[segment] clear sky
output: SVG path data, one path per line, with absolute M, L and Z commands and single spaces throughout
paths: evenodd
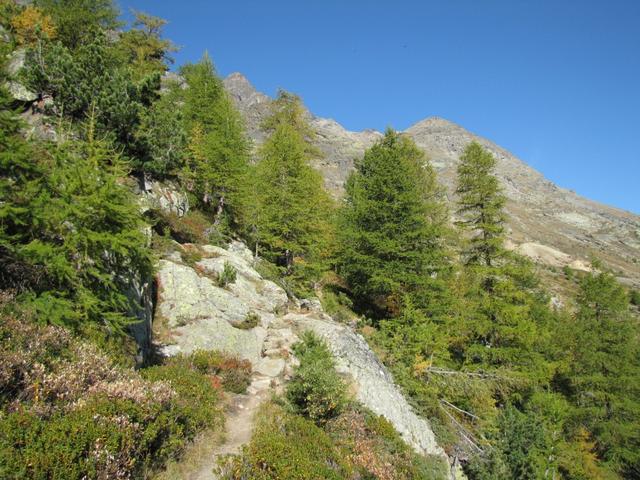
M 136 8 L 169 20 L 165 34 L 182 48 L 175 56 L 176 65 L 197 60 L 207 49 L 222 76 L 240 70 L 258 89 L 273 96 L 279 86 L 300 95 L 314 114 L 335 119 L 350 130 L 395 128 L 401 130 L 426 117 L 435 115 L 444 117 L 507 148 L 556 183 L 595 200 L 640 213 L 640 0 L 259 0 L 119 0 L 123 11 Z

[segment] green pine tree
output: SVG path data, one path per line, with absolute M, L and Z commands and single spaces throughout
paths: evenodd
M 19 145 L 10 145 L 14 154 L 2 158 L 1 182 L 4 200 L 1 210 L 0 250 L 3 263 L 23 268 L 19 277 L 10 273 L 2 279 L 6 287 L 21 291 L 20 299 L 31 307 L 41 321 L 63 325 L 79 330 L 87 329 L 89 324 L 98 325 L 104 332 L 123 333 L 130 320 L 131 302 L 126 296 L 129 278 L 144 278 L 151 272 L 151 259 L 142 230 L 143 224 L 136 201 L 121 179 L 127 172 L 125 165 L 105 142 L 94 138 L 93 122 L 90 122 L 86 142 L 76 141 L 27 150 L 32 167 L 25 168 L 22 163 L 25 158 Z
M 118 21 L 119 11 L 112 0 L 36 0 L 34 3 L 52 17 L 55 23 L 56 36 L 67 48 L 74 50 L 83 44 L 91 41 L 96 31 L 114 30 L 120 25 Z
M 226 216 L 231 223 L 239 223 L 241 216 L 241 210 L 245 203 L 243 199 L 244 187 L 247 180 L 249 153 L 249 142 L 246 136 L 243 122 L 239 113 L 226 93 L 210 58 L 206 53 L 200 63 L 186 66 L 182 69 L 188 86 L 184 93 L 184 105 L 183 112 L 185 127 L 190 135 L 186 168 L 182 174 L 183 181 L 187 188 L 194 193 L 200 205 L 204 208 L 213 208 L 216 225 L 220 224 Z
M 303 277 L 309 277 L 317 274 L 328 255 L 331 234 L 330 221 L 333 208 L 332 201 L 324 189 L 321 175 L 309 165 L 311 146 L 300 133 L 300 126 L 293 122 L 281 122 L 276 126 L 271 135 L 259 151 L 260 161 L 255 168 L 255 180 L 254 187 L 256 207 L 251 215 L 254 240 L 257 245 L 256 249 L 270 260 L 282 266 L 287 273 Z
M 566 348 L 564 355 L 569 354 L 570 364 L 566 375 L 566 391 L 576 408 L 574 419 L 576 426 L 585 425 L 597 441 L 597 452 L 612 470 L 625 477 L 640 470 L 640 350 L 637 345 L 640 334 L 637 320 L 632 317 L 629 311 L 627 294 L 611 273 L 603 272 L 588 275 L 581 281 L 577 313 L 564 327 L 561 339 Z
M 457 213 L 460 218 L 458 224 L 470 232 L 471 236 L 468 246 L 463 252 L 464 263 L 468 265 L 482 265 L 490 267 L 503 255 L 504 231 L 505 214 L 503 210 L 506 200 L 502 193 L 498 180 L 494 175 L 495 159 L 492 154 L 475 141 L 468 145 L 460 159 L 460 163 L 458 167 L 458 183 L 456 192 L 458 196 L 458 208 Z
M 348 180 L 346 188 L 347 194 L 339 226 L 339 246 L 338 264 L 340 274 L 345 278 L 357 300 L 387 313 L 397 312 L 403 296 L 408 293 L 419 307 L 435 306 L 443 287 L 441 277 L 447 263 L 443 241 L 446 231 L 446 210 L 442 201 L 442 190 L 436 180 L 435 172 L 424 155 L 409 138 L 388 129 L 385 137 L 365 152 L 364 157 L 356 163 L 356 170 Z
M 121 62 L 130 66 L 134 73 L 134 79 L 139 80 L 153 73 L 163 73 L 167 71 L 169 64 L 174 63 L 170 54 L 179 50 L 170 40 L 162 39 L 162 31 L 167 22 L 163 19 L 142 12 L 134 11 L 133 28 L 122 33 L 116 45 L 116 49 Z

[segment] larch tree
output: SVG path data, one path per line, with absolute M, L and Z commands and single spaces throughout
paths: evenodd
M 282 92 L 274 103 L 273 114 L 264 126 L 271 134 L 259 152 L 260 160 L 255 169 L 255 210 L 252 216 L 254 238 L 259 250 L 269 259 L 284 267 L 286 273 L 307 277 L 316 273 L 327 256 L 331 234 L 330 220 L 333 209 L 333 202 L 324 188 L 322 176 L 310 166 L 311 152 L 316 148 L 309 142 L 314 132 L 304 118 L 299 98 Z
M 187 155 L 185 170 L 182 175 L 184 184 L 195 195 L 202 208 L 212 208 L 214 212 L 214 221 L 217 226 L 226 218 L 230 223 L 237 222 L 240 217 L 239 211 L 242 204 L 243 185 L 246 180 L 249 156 L 249 141 L 245 133 L 243 121 L 228 96 L 210 58 L 206 54 L 199 63 L 185 66 L 182 71 L 189 87 L 184 91 L 184 123 L 189 136 L 188 149 L 193 155 Z
M 498 181 L 494 174 L 496 162 L 494 156 L 475 141 L 468 145 L 460 159 L 460 163 L 457 170 L 458 179 L 457 183 L 458 207 L 457 213 L 460 219 L 457 223 L 472 234 L 468 244 L 463 253 L 464 262 L 468 265 L 478 265 L 490 267 L 502 256 L 505 231 L 504 224 L 505 220 L 504 207 L 506 201 Z
M 412 140 L 389 129 L 383 139 L 370 148 L 356 164 L 356 169 L 347 182 L 345 203 L 340 217 L 338 266 L 340 274 L 345 278 L 356 299 L 387 313 L 396 312 L 405 294 L 409 294 L 417 306 L 426 307 L 442 287 L 439 276 L 447 265 L 443 239 L 445 235 L 447 215 L 442 198 L 442 190 L 438 183 L 433 169 L 423 153 Z

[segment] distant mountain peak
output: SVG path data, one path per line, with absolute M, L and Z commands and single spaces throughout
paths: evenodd
M 590 201 L 555 185 L 541 174 L 500 146 L 445 118 L 432 115 L 416 123 L 403 132 L 412 138 L 428 156 L 437 172 L 440 182 L 447 188 L 449 200 L 455 201 L 456 170 L 460 156 L 471 141 L 477 141 L 496 156 L 496 173 L 508 198 L 507 207 L 510 240 L 516 245 L 528 245 L 530 250 L 549 252 L 549 248 L 561 253 L 560 257 L 578 261 L 586 261 L 595 253 L 607 264 L 619 272 L 618 277 L 629 284 L 640 285 L 640 265 L 637 261 L 640 256 L 640 218 L 636 215 Z M 334 120 L 314 116 L 309 112 L 311 122 L 317 134 L 316 144 L 324 156 L 313 160 L 313 164 L 323 175 L 327 189 L 338 199 L 343 193 L 346 180 L 353 169 L 356 160 L 383 135 L 371 129 L 358 132 L 348 131 Z M 265 133 L 260 127 L 271 111 L 270 106 L 271 98 L 257 91 L 241 73 L 233 73 L 224 80 L 225 87 L 243 115 L 249 135 L 257 147 L 266 139 Z
M 259 92 L 258 92 L 248 79 L 242 74 L 238 72 L 234 72 L 227 76 L 223 81 L 223 83 L 226 89 L 231 95 L 235 97 L 238 102 L 245 102 L 257 99 L 251 99 L 251 97 L 260 97 L 260 101 L 269 97 Z
M 436 116 L 431 116 L 417 122 L 407 129 L 406 132 L 409 133 L 424 129 L 433 130 L 464 130 L 464 128 L 457 124 L 453 122 L 442 117 Z

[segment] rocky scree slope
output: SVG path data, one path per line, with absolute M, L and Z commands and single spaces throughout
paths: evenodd
M 421 121 L 404 131 L 427 153 L 438 173 L 440 181 L 446 186 L 450 203 L 454 201 L 455 179 L 459 156 L 470 141 L 477 141 L 493 153 L 497 160 L 497 174 L 508 198 L 507 211 L 510 217 L 509 235 L 513 248 L 541 263 L 556 267 L 567 265 L 577 269 L 588 269 L 590 256 L 595 255 L 611 267 L 623 283 L 640 286 L 640 216 L 591 201 L 552 183 L 541 174 L 507 151 L 494 143 L 471 133 L 459 126 L 442 118 L 433 117 Z M 354 166 L 354 161 L 383 134 L 372 130 L 352 132 L 345 129 L 335 121 L 316 117 L 308 112 L 309 120 L 318 133 L 317 145 L 325 156 L 315 161 L 315 167 L 323 174 L 327 188 L 336 198 L 342 195 L 346 179 Z M 264 141 L 264 133 L 260 129 L 260 124 L 269 113 L 270 98 L 256 90 L 243 75 L 235 73 L 224 79 L 225 86 L 245 118 L 249 134 L 257 146 Z
M 159 261 L 157 277 L 158 289 L 154 325 L 156 346 L 165 356 L 191 352 L 198 349 L 225 351 L 252 362 L 253 380 L 247 396 L 237 398 L 242 411 L 230 417 L 228 422 L 239 422 L 246 426 L 249 417 L 270 394 L 280 392 L 298 364 L 291 348 L 304 330 L 312 330 L 325 339 L 336 359 L 337 369 L 349 382 L 358 401 L 374 412 L 388 419 L 407 443 L 419 453 L 433 455 L 448 460 L 445 453 L 437 443 L 428 421 L 416 415 L 393 381 L 392 377 L 361 336 L 348 327 L 334 321 L 324 313 L 318 301 L 289 300 L 284 290 L 258 273 L 252 253 L 241 242 L 233 242 L 226 248 L 208 245 L 175 245 L 175 249 Z M 231 444 L 221 446 L 220 454 L 237 453 L 241 445 L 250 439 L 251 428 L 242 428 L 240 432 L 230 431 Z M 233 266 L 237 273 L 236 280 L 223 287 L 216 280 L 227 264 Z M 200 260 L 188 262 L 196 249 Z M 202 471 L 214 463 L 204 459 Z M 204 475 L 193 478 L 216 478 Z

